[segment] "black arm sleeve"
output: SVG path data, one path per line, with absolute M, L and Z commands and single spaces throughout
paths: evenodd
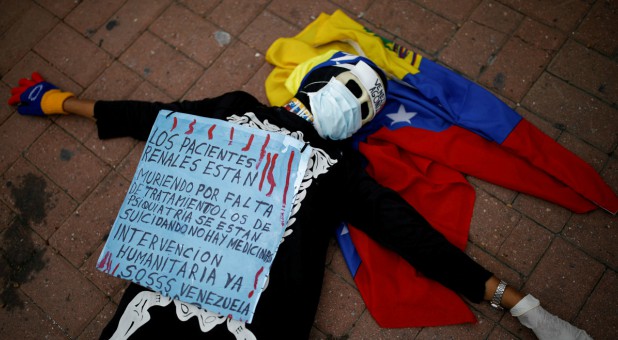
M 383 246 L 399 254 L 421 273 L 474 302 L 478 303 L 482 301 L 485 291 L 485 283 L 493 274 L 474 261 L 462 251 L 449 242 L 446 238 L 429 224 L 425 219 L 396 192 L 380 185 L 364 171 L 360 163 L 354 161 L 347 164 L 347 188 L 345 202 L 343 208 L 346 220 Z
M 97 124 L 99 139 L 105 139 L 129 136 L 141 140 L 146 140 L 160 110 L 164 109 L 202 116 L 215 117 L 219 115 L 236 113 L 241 114 L 254 109 L 259 106 L 263 106 L 256 98 L 245 92 L 238 91 L 228 93 L 215 98 L 195 101 L 185 101 L 170 103 L 135 101 L 96 101 L 93 114 Z

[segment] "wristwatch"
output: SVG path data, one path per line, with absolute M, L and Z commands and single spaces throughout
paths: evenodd
M 500 305 L 504 292 L 506 288 L 507 284 L 506 282 L 501 280 L 498 286 L 497 287 L 492 299 L 489 304 L 494 308 L 498 310 L 503 310 L 504 308 Z

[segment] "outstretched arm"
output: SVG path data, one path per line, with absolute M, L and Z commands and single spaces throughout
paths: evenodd
M 138 101 L 97 101 L 89 99 L 80 99 L 70 92 L 63 91 L 54 85 L 48 82 L 37 72 L 33 72 L 30 79 L 26 78 L 19 79 L 18 86 L 11 89 L 11 96 L 7 104 L 17 106 L 17 110 L 21 115 L 38 116 L 46 116 L 58 114 L 67 115 L 76 115 L 96 121 L 100 139 L 130 136 L 142 140 L 146 139 L 160 109 L 167 108 L 174 110 L 180 110 L 185 107 L 179 103 L 167 104 Z
M 93 118 L 94 112 L 94 101 L 77 99 L 72 92 L 63 91 L 54 85 L 48 82 L 37 72 L 33 72 L 30 79 L 26 78 L 19 79 L 18 86 L 11 89 L 11 96 L 8 101 L 8 105 L 17 105 L 18 112 L 23 115 L 39 116 L 43 116 L 55 114 L 74 114 L 90 118 Z
M 64 101 L 63 106 L 64 111 L 70 114 L 78 115 L 87 118 L 94 119 L 94 107 L 96 102 L 94 100 L 86 99 L 80 99 L 76 97 L 70 97 Z
M 33 72 L 31 79 L 24 78 L 19 80 L 19 85 L 11 90 L 12 95 L 8 102 L 11 105 L 17 105 L 18 112 L 23 115 L 44 116 L 55 114 L 72 114 L 88 118 L 96 121 L 99 137 L 103 139 L 129 136 L 141 140 L 146 140 L 160 110 L 164 109 L 198 115 L 214 117 L 232 112 L 242 114 L 254 108 L 260 103 L 252 96 L 243 92 L 234 92 L 225 94 L 215 98 L 192 101 L 190 100 L 167 103 L 139 101 L 114 101 L 79 99 L 74 94 L 60 90 L 52 84 L 45 81 L 39 73 Z
M 346 195 L 342 209 L 347 220 L 383 246 L 396 252 L 414 266 L 419 272 L 458 293 L 463 295 L 473 302 L 489 301 L 506 309 L 525 326 L 531 329 L 541 339 L 591 339 L 586 333 L 542 308 L 538 300 L 531 295 L 527 295 L 510 286 L 485 269 L 452 244 L 436 230 L 412 207 L 395 192 L 382 186 L 367 174 L 358 163 L 350 162 L 346 171 L 347 186 Z

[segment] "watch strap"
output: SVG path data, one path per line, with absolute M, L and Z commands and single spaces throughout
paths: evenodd
M 507 285 L 508 284 L 504 281 L 502 279 L 496 289 L 491 301 L 490 300 L 490 305 L 494 308 L 498 310 L 503 310 L 503 308 L 500 304 Z

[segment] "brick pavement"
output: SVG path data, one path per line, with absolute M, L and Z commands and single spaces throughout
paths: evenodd
M 331 12 L 339 8 L 381 34 L 451 68 L 491 90 L 553 138 L 591 164 L 618 192 L 618 109 L 618 2 L 614 0 L 538 1 L 516 0 L 406 0 L 384 1 L 362 0 L 204 0 L 113 0 L 101 1 L 45 0 L 0 1 L 0 90 L 6 99 L 19 78 L 37 70 L 60 87 L 89 98 L 165 100 L 211 96 L 241 87 L 266 102 L 262 84 L 271 69 L 263 55 L 276 37 L 294 35 L 321 12 Z M 93 123 L 71 117 L 40 119 L 19 116 L 13 108 L 0 104 L 0 251 L 0 279 L 2 307 L 0 314 L 0 339 L 94 339 L 113 312 L 125 283 L 92 269 L 129 183 L 143 145 L 128 139 L 99 142 Z M 467 253 L 521 289 L 534 291 L 548 309 L 582 327 L 598 339 L 618 339 L 618 219 L 600 210 L 581 216 L 549 203 L 471 178 L 478 192 Z M 472 305 L 478 324 L 416 329 L 379 329 L 367 311 L 334 241 L 329 253 L 323 292 L 311 339 L 489 339 L 534 338 L 508 315 L 494 311 L 486 305 Z

